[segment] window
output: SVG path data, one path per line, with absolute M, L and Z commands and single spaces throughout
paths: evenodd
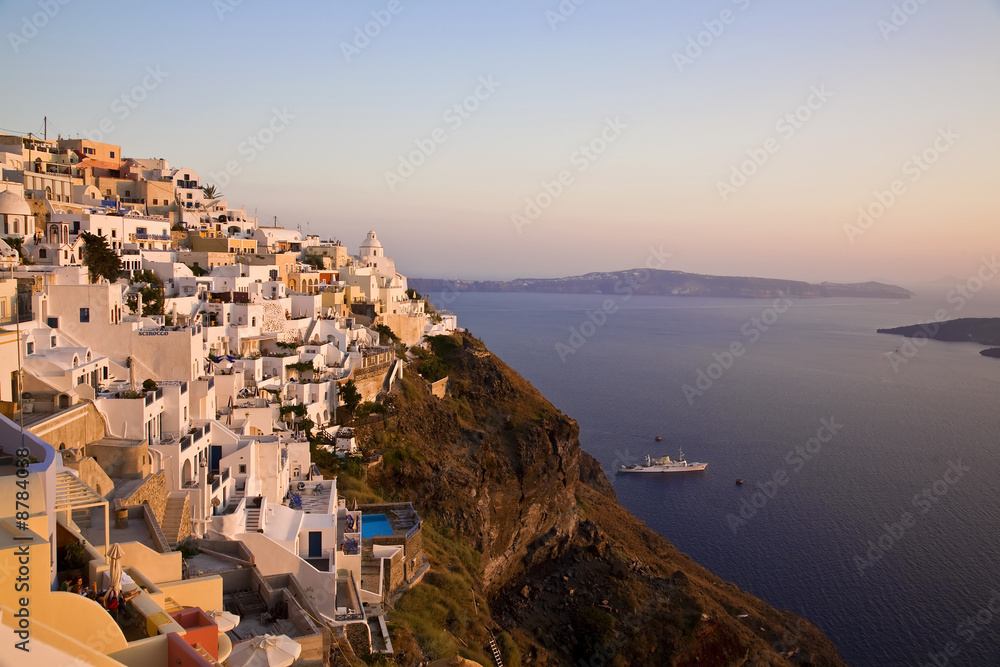
M 79 308 L 79 321 L 82 323 L 89 323 L 90 319 L 89 308 Z
M 52 348 L 56 348 L 57 346 L 57 338 L 54 334 L 50 339 L 50 347 Z
M 247 468 L 245 464 L 239 464 L 238 471 L 239 469 L 239 474 L 246 474 L 247 470 Z
M 192 193 L 187 193 L 186 196 L 187 199 L 192 199 L 193 197 Z
M 26 355 L 30 355 L 34 353 L 34 343 L 32 342 L 27 342 L 26 349 Z
M 110 151 L 109 156 L 110 154 L 110 158 L 115 158 L 115 153 L 114 151 Z
M 111 236 L 112 238 L 116 238 L 116 234 L 117 230 L 112 229 L 111 232 Z
M 56 329 L 59 325 L 59 321 L 58 317 L 47 317 L 46 324 L 51 328 Z
M 39 251 L 39 258 L 42 259 L 46 259 L 47 257 L 47 250 L 44 248 L 40 248 Z
M 158 205 L 158 199 L 154 198 L 152 203 L 154 204 L 152 205 Z
M 99 236 L 103 235 L 102 229 L 100 228 L 98 228 L 97 231 L 97 235 Z
M 103 379 L 108 379 L 108 367 L 106 366 L 104 367 L 103 368 Z
M 132 196 L 131 195 L 130 189 L 125 191 L 125 196 L 128 197 Z
M 190 180 L 190 174 L 186 173 L 185 175 L 184 173 L 184 179 L 185 181 Z

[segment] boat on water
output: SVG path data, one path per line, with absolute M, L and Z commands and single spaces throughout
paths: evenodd
M 667 473 L 690 472 L 702 471 L 706 469 L 708 463 L 690 462 L 685 461 L 683 450 L 680 450 L 678 460 L 674 461 L 668 456 L 654 459 L 647 455 L 645 463 L 619 466 L 618 472 L 631 473 Z

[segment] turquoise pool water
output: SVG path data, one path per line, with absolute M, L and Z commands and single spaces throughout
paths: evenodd
M 369 538 L 377 536 L 393 535 L 393 530 L 386 515 L 382 514 L 373 514 L 371 515 L 362 515 L 362 538 Z

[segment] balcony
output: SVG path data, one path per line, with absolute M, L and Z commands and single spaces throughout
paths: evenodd
M 148 240 L 171 241 L 172 237 L 168 234 L 158 234 L 140 233 L 138 232 L 134 235 L 136 240 Z

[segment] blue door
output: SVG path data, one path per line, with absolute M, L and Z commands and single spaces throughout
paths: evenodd
M 212 445 L 210 449 L 210 465 L 209 470 L 215 471 L 219 471 L 219 467 L 222 456 L 222 446 Z
M 322 557 L 322 533 L 317 531 L 311 531 L 309 534 L 309 558 L 318 558 Z

